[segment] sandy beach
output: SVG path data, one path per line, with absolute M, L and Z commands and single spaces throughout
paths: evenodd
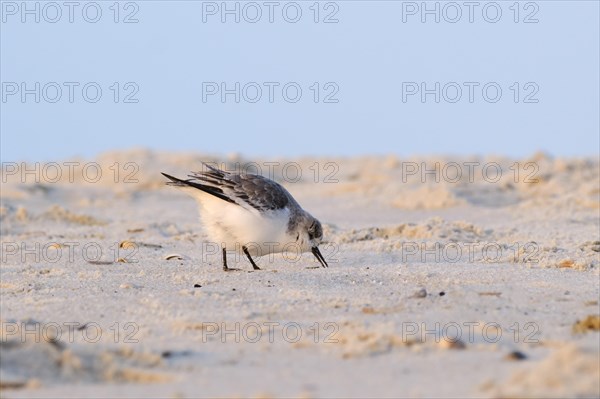
M 600 397 L 600 176 L 597 158 L 561 158 L 538 152 L 523 160 L 491 155 L 456 158 L 439 156 L 251 159 L 239 154 L 174 153 L 137 149 L 105 153 L 94 159 L 72 159 L 50 163 L 3 163 L 1 199 L 1 290 L 0 395 L 7 398 L 42 397 L 436 397 Z M 196 202 L 179 190 L 166 186 L 162 171 L 179 177 L 201 168 L 201 161 L 212 162 L 229 170 L 264 174 L 285 186 L 304 208 L 324 223 L 324 244 L 320 247 L 330 267 L 322 269 L 310 253 L 266 256 L 256 260 L 262 270 L 255 272 L 245 258 L 231 255 L 229 265 L 243 270 L 223 273 L 219 248 L 201 228 Z

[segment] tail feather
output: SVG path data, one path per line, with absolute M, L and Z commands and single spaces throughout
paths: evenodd
M 201 184 L 191 180 L 183 180 L 167 174 L 161 172 L 161 174 L 171 180 L 165 184 L 180 187 L 192 187 L 214 196 L 230 203 L 237 204 L 236 202 L 224 194 L 220 188 Z
M 161 173 L 161 174 L 171 180 L 165 184 L 175 186 L 187 186 L 186 182 L 185 181 L 175 177 L 162 172 Z

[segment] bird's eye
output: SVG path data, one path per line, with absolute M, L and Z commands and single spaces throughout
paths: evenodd
M 315 238 L 319 238 L 319 240 L 322 236 L 322 229 L 319 223 L 314 223 L 309 227 L 308 231 L 308 235 L 310 240 L 314 240 Z
M 308 231 L 309 240 L 313 240 L 315 238 L 316 228 L 314 221 L 309 227 L 307 233 Z

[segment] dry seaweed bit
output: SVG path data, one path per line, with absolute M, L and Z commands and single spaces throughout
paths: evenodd
M 134 242 L 126 240 L 122 241 L 121 241 L 119 245 L 119 248 L 128 249 L 134 249 L 136 248 L 136 244 Z
M 94 265 L 111 265 L 114 263 L 111 261 L 105 261 L 93 260 L 89 260 L 88 263 Z
M 571 268 L 575 266 L 575 262 L 573 260 L 569 259 L 565 259 L 558 263 L 558 266 L 561 268 Z
M 574 323 L 573 328 L 573 332 L 581 334 L 586 333 L 590 331 L 600 331 L 600 315 L 589 315 L 583 320 L 578 320 Z
M 501 292 L 494 292 L 490 291 L 488 292 L 478 292 L 478 295 L 483 296 L 494 296 L 499 297 L 501 294 Z

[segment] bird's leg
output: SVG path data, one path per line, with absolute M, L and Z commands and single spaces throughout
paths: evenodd
M 223 264 L 223 271 L 228 272 L 234 271 L 238 271 L 241 269 L 235 268 L 230 268 L 227 266 L 226 249 L 225 247 L 222 248 Z
M 222 248 L 223 266 L 223 271 L 227 271 L 229 270 L 227 264 L 226 252 L 226 248 L 224 247 Z
M 249 252 L 246 246 L 241 247 L 248 258 L 253 267 L 254 270 L 261 270 L 255 263 L 251 257 Z

